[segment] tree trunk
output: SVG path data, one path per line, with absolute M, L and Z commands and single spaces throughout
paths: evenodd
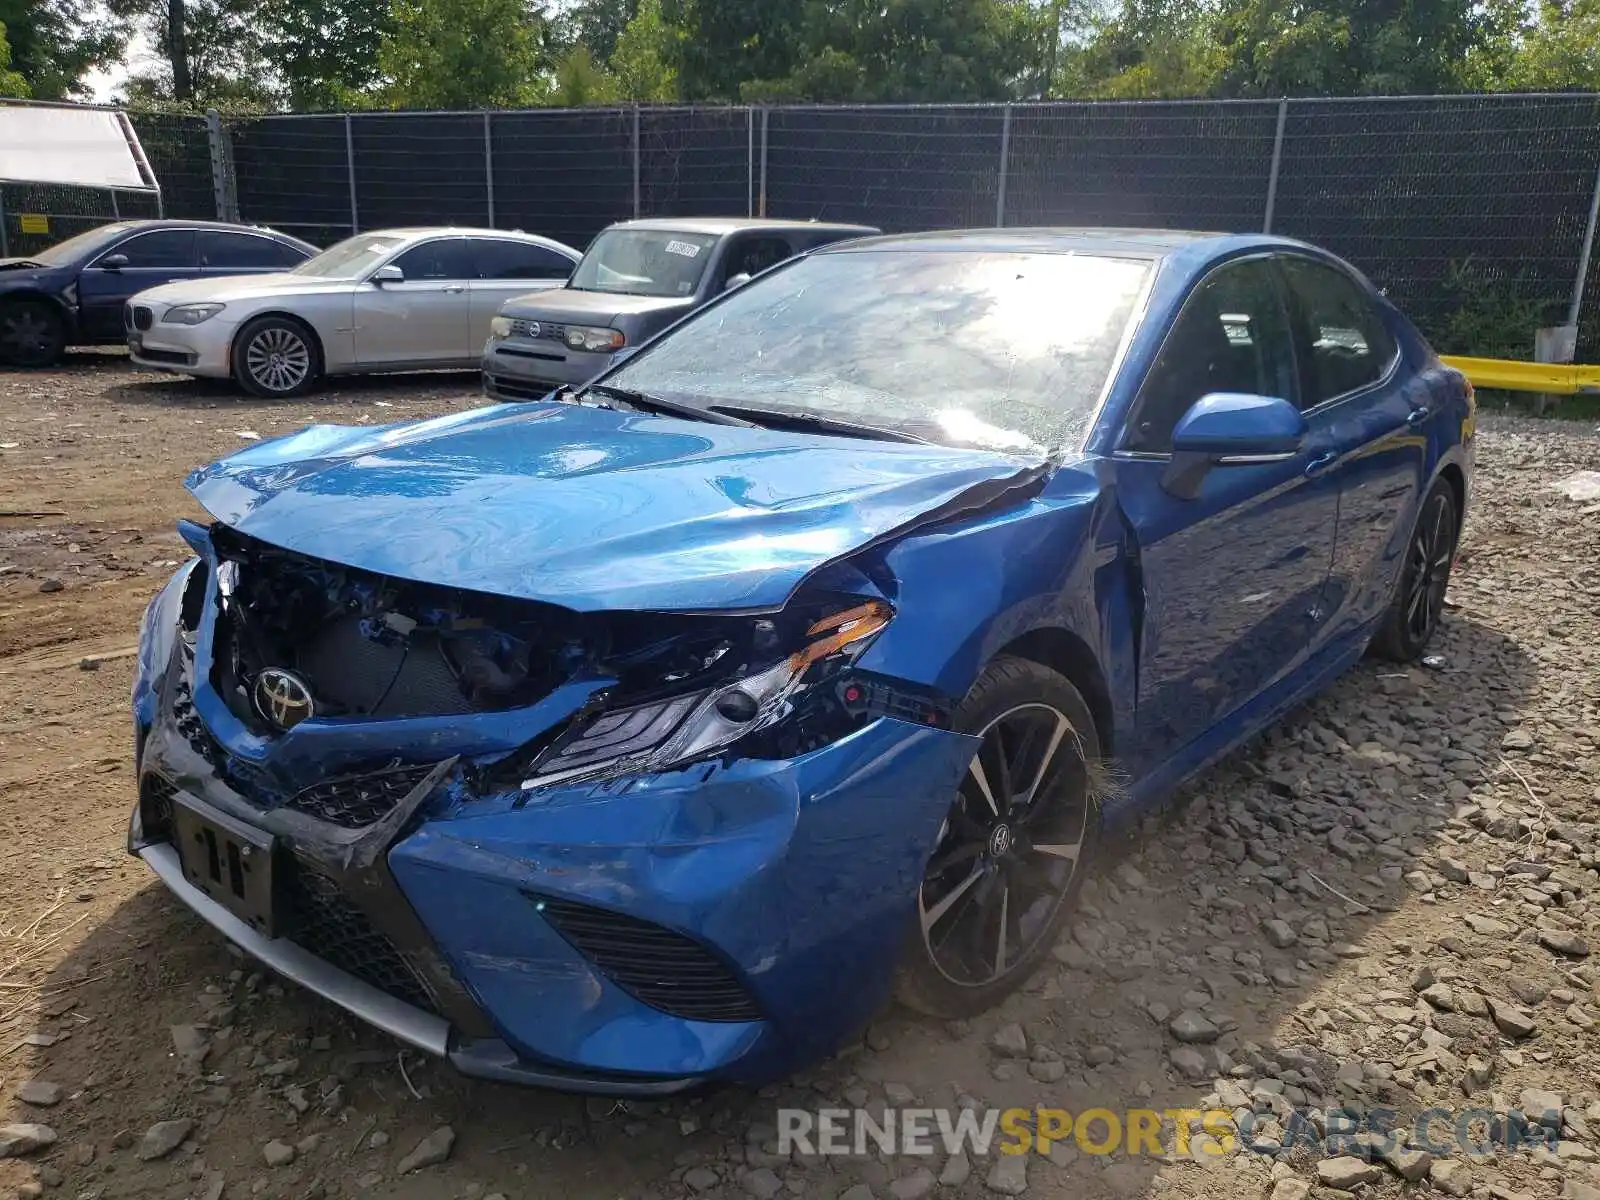
M 191 99 L 193 91 L 186 41 L 186 17 L 185 0 L 167 0 L 167 49 L 172 72 L 173 92 L 175 100 L 184 101 Z

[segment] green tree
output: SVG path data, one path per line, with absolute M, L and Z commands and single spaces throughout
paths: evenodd
M 614 55 L 618 41 L 624 30 L 634 18 L 640 6 L 640 0 L 581 0 L 565 9 L 553 22 L 552 40 L 565 50 L 580 44 L 587 47 L 595 62 L 608 62 Z
M 662 11 L 661 0 L 640 0 L 636 12 L 616 40 L 608 65 L 619 97 L 623 100 L 642 103 L 671 101 L 678 98 L 678 79 L 676 65 L 681 52 L 679 31 L 667 23 Z
M 0 97 L 17 98 L 27 98 L 30 94 L 29 84 L 21 75 L 11 69 L 11 52 L 4 23 L 0 21 Z
M 806 21 L 807 0 L 662 0 L 663 20 L 679 31 L 677 66 L 681 96 L 688 101 L 737 101 L 743 85 L 752 80 L 782 80 L 790 75 L 806 55 L 802 32 Z
M 1216 40 L 1224 58 L 1218 90 L 1232 96 L 1419 94 L 1463 91 L 1489 82 L 1510 51 L 1513 6 L 1467 0 L 1224 0 L 1216 24 Z
M 1507 85 L 1519 89 L 1600 91 L 1600 0 L 1575 0 L 1569 4 L 1547 3 L 1542 6 L 1537 22 L 1527 32 L 1508 72 Z
M 26 84 L 33 99 L 58 100 L 80 97 L 83 93 L 82 80 L 88 71 L 116 60 L 123 53 L 127 32 L 125 25 L 72 0 L 0 0 L 0 23 L 6 27 L 11 56 L 11 68 Z
M 811 3 L 807 9 L 793 65 L 782 76 L 750 78 L 740 86 L 745 100 L 953 101 L 1013 98 L 1037 90 L 1047 28 L 1043 10 L 1005 0 L 847 0 L 841 3 Z
M 127 85 L 127 99 L 141 103 L 171 103 L 200 110 L 208 106 L 266 108 L 273 104 L 274 90 L 259 21 L 259 0 L 110 0 L 111 10 L 117 17 L 137 23 L 162 53 L 161 65 L 135 76 Z
M 546 24 L 541 13 L 528 7 L 522 0 L 394 0 L 391 28 L 377 49 L 379 70 L 384 80 L 373 99 L 383 107 L 449 109 L 516 106 L 543 102 L 549 90 L 544 68 Z
M 361 103 L 361 96 L 381 83 L 377 49 L 392 27 L 390 0 L 263 0 L 260 10 L 260 27 L 266 58 L 275 65 L 282 102 L 293 111 L 324 111 Z
M 580 43 L 564 53 L 555 65 L 555 85 L 545 102 L 560 107 L 578 107 L 616 103 L 618 99 L 617 82 L 610 72 L 596 62 L 588 47 Z

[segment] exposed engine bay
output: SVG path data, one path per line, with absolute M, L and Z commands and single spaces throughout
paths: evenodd
M 852 640 L 886 624 L 890 609 L 878 601 L 826 592 L 802 598 L 770 615 L 671 614 L 624 612 L 579 613 L 556 606 L 395 579 L 281 550 L 217 524 L 210 529 L 217 560 L 217 613 L 213 684 L 237 717 L 261 733 L 281 732 L 292 725 L 268 688 L 287 672 L 310 693 L 302 717 L 387 719 L 445 716 L 519 708 L 535 703 L 568 681 L 593 680 L 605 686 L 583 719 L 591 724 L 605 711 L 651 708 L 678 697 L 685 718 L 691 703 L 715 702 L 731 721 L 766 726 L 774 709 L 766 703 L 790 700 L 803 676 L 811 692 L 838 673 Z M 924 711 L 919 701 L 884 696 L 882 687 L 864 678 L 843 692 L 827 687 L 827 723 L 858 723 L 885 703 Z M 783 677 L 765 696 L 724 695 L 719 689 L 759 672 Z M 876 623 L 868 630 L 861 622 L 870 610 Z M 809 720 L 793 730 L 803 740 Z

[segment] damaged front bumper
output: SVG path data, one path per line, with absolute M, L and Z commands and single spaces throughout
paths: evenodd
M 663 1095 L 722 1081 L 758 1085 L 833 1050 L 881 1006 L 912 918 L 922 870 L 975 739 L 883 715 L 838 739 L 787 759 L 721 757 L 662 772 L 547 787 L 487 786 L 473 766 L 569 717 L 586 697 L 559 691 L 533 708 L 441 718 L 306 723 L 262 746 L 211 689 L 206 632 L 193 648 L 173 634 L 186 586 L 181 572 L 146 619 L 134 698 L 141 794 L 130 829 L 130 846 L 184 902 L 252 956 L 386 1032 L 475 1076 L 603 1094 Z M 272 904 L 250 908 L 227 896 L 174 846 L 175 815 L 269 848 Z M 380 749 L 424 765 L 367 774 L 342 774 Z M 268 765 L 285 766 L 307 786 L 298 792 L 252 786 Z M 352 825 L 349 804 L 376 799 L 381 817 Z

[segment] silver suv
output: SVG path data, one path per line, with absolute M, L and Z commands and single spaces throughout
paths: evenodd
M 879 233 L 869 226 L 742 218 L 641 219 L 612 225 L 596 236 L 565 287 L 513 298 L 503 303 L 491 324 L 482 359 L 484 392 L 492 398 L 509 401 L 537 400 L 557 388 L 585 383 L 610 365 L 617 351 L 631 350 L 724 291 L 794 255 L 827 243 Z

